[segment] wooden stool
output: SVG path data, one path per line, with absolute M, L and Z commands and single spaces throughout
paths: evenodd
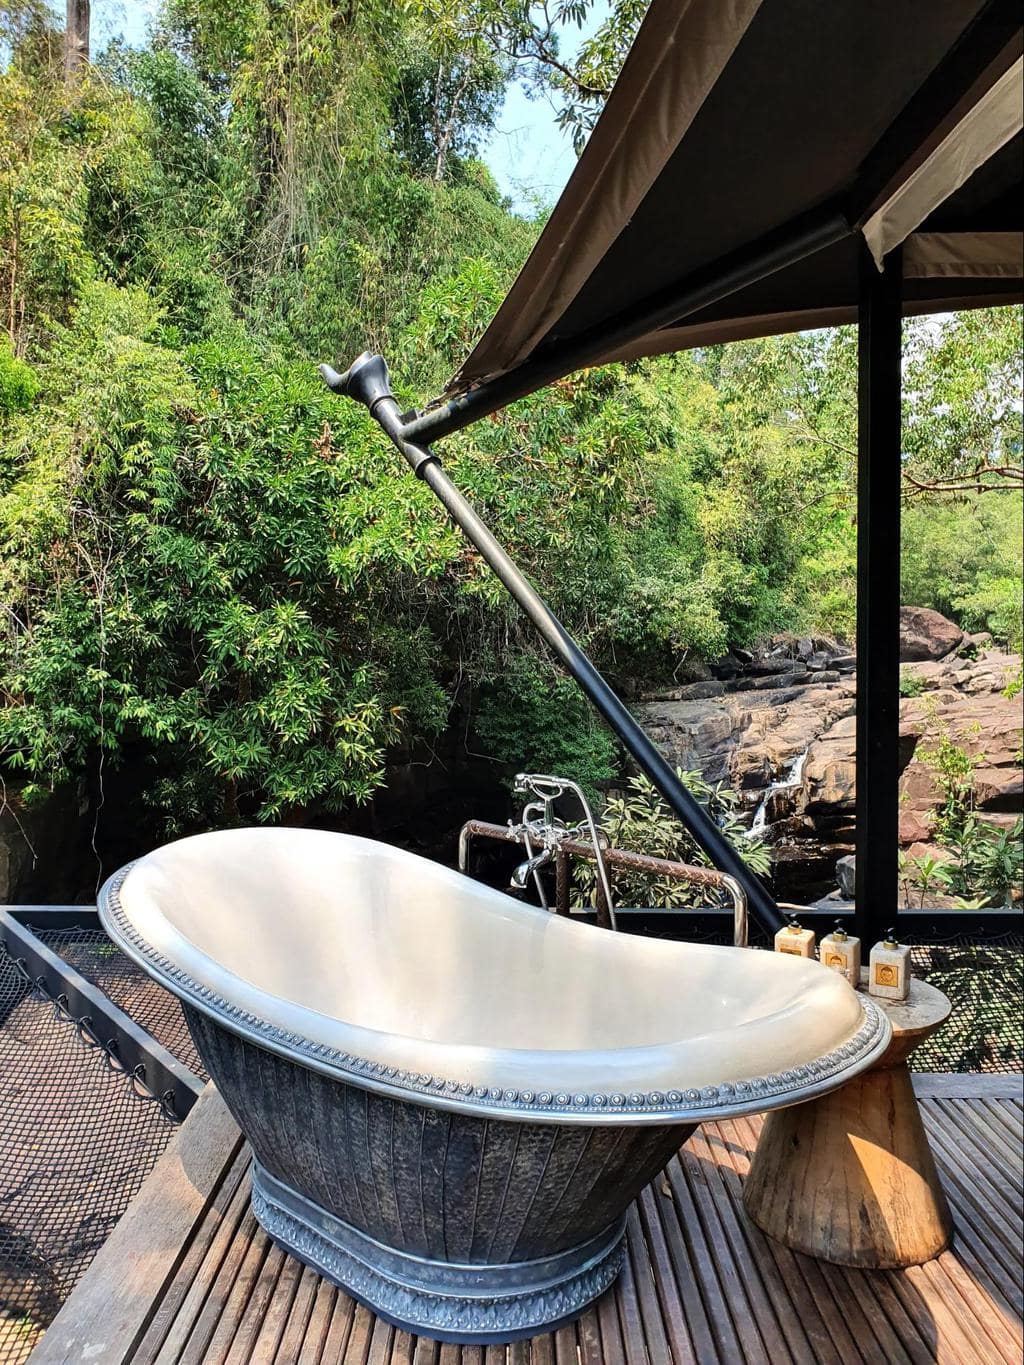
M 923 1125 L 905 1059 L 948 1018 L 952 1006 L 941 992 L 924 982 L 912 979 L 907 1001 L 874 1000 L 886 1013 L 894 1030 L 890 1046 L 875 1066 L 828 1095 L 767 1114 L 744 1188 L 743 1201 L 747 1214 L 766 1234 L 792 1249 L 838 1264 L 866 1268 L 894 1268 L 924 1263 L 941 1253 L 952 1241 L 952 1220 Z

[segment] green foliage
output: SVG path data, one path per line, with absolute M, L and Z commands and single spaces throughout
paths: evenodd
M 614 776 L 617 756 L 614 743 L 572 681 L 560 676 L 539 660 L 517 660 L 485 689 L 478 708 L 475 727 L 478 741 L 487 755 L 511 770 L 573 775 L 594 802 L 600 786 Z
M 940 796 L 935 834 L 940 843 L 946 843 L 956 838 L 974 810 L 974 777 L 979 758 L 971 755 L 965 747 L 954 742 L 947 733 L 941 733 L 933 747 L 920 749 L 918 755 L 931 771 L 938 787 Z
M 609 796 L 598 823 L 611 846 L 700 867 L 711 866 L 706 854 L 668 808 L 651 782 L 641 774 L 628 779 L 625 790 Z M 722 783 L 710 784 L 697 772 L 676 769 L 681 782 L 715 819 L 723 832 L 754 872 L 766 875 L 770 870 L 770 850 L 759 838 L 749 838 L 737 815 L 738 795 Z M 617 904 L 631 906 L 654 906 L 664 908 L 708 905 L 717 893 L 698 883 L 641 873 L 619 867 L 608 868 L 613 896 Z M 573 872 L 578 904 L 592 904 L 596 885 L 596 870 L 589 864 L 578 864 Z
M 945 500 L 915 501 L 905 508 L 901 576 L 904 602 L 932 607 L 955 619 L 970 631 L 989 630 L 997 640 L 1019 649 L 1021 641 L 1021 605 L 1024 600 L 1024 570 L 1021 533 L 1022 513 L 1019 497 L 1009 492 L 1000 494 L 964 494 L 955 504 Z
M 979 908 L 992 905 L 1001 906 L 1020 899 L 1024 880 L 1024 823 L 1019 818 L 1012 829 L 1003 829 L 972 814 L 968 816 L 948 841 L 953 860 L 938 867 L 935 876 L 951 893 L 961 898 L 965 908 Z
M 1020 308 L 996 308 L 956 313 L 938 326 L 928 318 L 904 325 L 904 449 L 911 492 L 943 490 L 962 491 L 1021 487 L 1021 456 L 1020 394 L 1023 387 Z
M 388 2 L 167 0 L 152 41 L 140 52 L 115 43 L 73 82 L 64 81 L 51 11 L 24 0 L 0 20 L 0 327 L 0 764 L 40 789 L 130 759 L 153 772 L 147 796 L 174 830 L 239 819 L 284 819 L 367 799 L 397 741 L 442 730 L 455 703 L 466 706 L 476 742 L 502 764 L 566 771 L 594 792 L 616 774 L 617 752 L 573 686 L 553 670 L 497 584 L 419 483 L 403 475 L 372 421 L 322 390 L 312 362 L 381 349 L 409 403 L 440 391 L 485 326 L 536 238 L 537 224 L 511 213 L 478 156 L 510 79 L 555 96 L 578 139 L 591 124 L 644 12 L 643 0 L 617 0 L 573 57 L 560 47 L 592 10 L 591 0 Z M 658 684 L 690 658 L 710 659 L 782 628 L 850 633 L 853 607 L 853 334 L 846 330 L 724 348 L 577 375 L 446 442 L 445 462 L 553 606 L 617 685 Z M 926 479 L 978 477 L 978 458 L 1019 463 L 1008 400 L 1017 352 L 1003 313 L 912 330 L 911 465 Z M 1018 641 L 1020 558 L 1011 496 L 961 492 L 958 504 L 919 498 L 908 510 L 908 587 L 919 600 Z M 726 793 L 704 793 L 728 819 Z
M 380 465 L 356 415 L 334 405 L 307 368 L 256 355 L 244 341 L 210 343 L 179 354 L 157 345 L 158 318 L 144 294 L 95 285 L 88 290 L 45 375 L 50 403 L 27 418 L 18 436 L 29 457 L 0 500 L 0 538 L 5 552 L 4 589 L 19 603 L 3 644 L 9 705 L 0 715 L 0 739 L 8 767 L 53 784 L 80 768 L 93 748 L 115 755 L 134 743 L 147 745 L 161 768 L 180 771 L 194 807 L 207 819 L 240 814 L 265 818 L 365 798 L 380 779 L 386 746 L 395 739 L 400 716 L 415 728 L 438 728 L 437 696 L 407 683 L 431 645 L 395 605 L 387 629 L 374 629 L 374 584 L 348 569 L 352 595 L 347 604 L 335 569 L 339 535 Z M 71 420 L 54 434 L 54 407 L 60 403 Z M 410 483 L 407 521 L 413 522 L 420 489 Z
M 922 694 L 925 689 L 925 684 L 922 678 L 905 667 L 900 669 L 899 686 L 899 693 L 902 698 L 913 698 Z
M 933 773 L 940 795 L 934 838 L 950 854 L 949 860 L 919 859 L 911 869 L 920 888 L 922 907 L 927 889 L 941 885 L 967 908 L 1008 903 L 1011 897 L 1020 898 L 1024 872 L 1024 825 L 1019 819 L 1012 830 L 1006 830 L 976 814 L 975 771 L 985 756 L 970 754 L 965 747 L 952 741 L 947 734 L 941 734 L 933 746 L 919 753 Z
M 39 393 L 39 382 L 34 370 L 27 364 L 15 356 L 8 339 L 0 336 L 0 423 L 5 418 L 28 407 Z

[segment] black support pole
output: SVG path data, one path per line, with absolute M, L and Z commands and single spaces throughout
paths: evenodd
M 898 250 L 887 257 L 881 273 L 865 248 L 861 266 L 859 323 L 858 408 L 856 771 L 856 919 L 867 950 L 896 919 L 898 867 L 900 525 L 901 473 L 901 262 Z
M 364 404 L 418 477 L 425 481 L 530 620 L 553 653 L 576 680 L 607 723 L 716 866 L 739 882 L 747 895 L 750 911 L 769 933 L 781 927 L 783 919 L 767 889 L 750 870 L 711 817 L 680 782 L 676 774 L 581 649 L 577 645 L 445 473 L 430 448 L 406 440 L 399 406 L 391 393 L 387 366 L 381 357 L 363 353 L 343 375 L 324 365 L 319 369 L 330 388 Z

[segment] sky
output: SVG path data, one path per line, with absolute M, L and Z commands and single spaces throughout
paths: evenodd
M 510 86 L 495 128 L 482 153 L 498 184 L 518 212 L 527 213 L 553 205 L 577 162 L 569 134 L 557 128 L 555 106 L 549 98 L 529 98 L 519 83 Z M 159 0 L 100 0 L 92 6 L 93 47 L 96 51 L 112 38 L 120 36 L 135 47 L 144 44 L 150 19 L 158 8 Z M 610 0 L 597 0 L 582 30 L 571 29 L 564 34 L 561 45 L 564 57 L 573 55 L 581 42 L 595 30 L 610 9 Z

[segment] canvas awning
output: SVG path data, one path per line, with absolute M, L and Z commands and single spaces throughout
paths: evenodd
M 823 7 L 819 0 L 653 0 L 630 55 L 569 183 L 497 315 L 452 383 L 441 406 L 484 385 L 503 403 L 580 367 L 737 339 L 856 321 L 860 262 L 866 245 L 877 258 L 903 244 L 904 311 L 913 315 L 1020 299 L 1024 278 L 1021 17 L 1017 0 L 868 0 Z M 473 403 L 438 426 L 438 412 L 422 418 L 424 439 L 473 420 L 483 404 Z

